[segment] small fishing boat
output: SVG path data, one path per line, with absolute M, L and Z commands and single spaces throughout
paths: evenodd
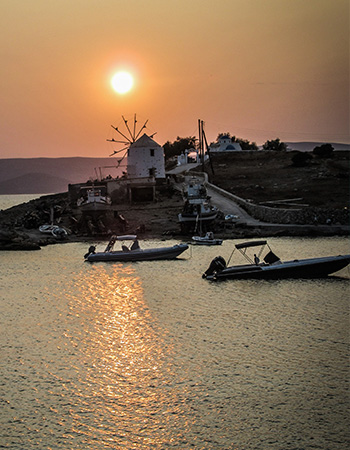
M 207 224 L 215 220 L 218 215 L 218 210 L 215 206 L 211 206 L 209 202 L 203 199 L 192 199 L 185 202 L 182 212 L 178 216 L 178 220 L 180 224 L 191 224 L 196 225 L 198 222 Z
M 80 190 L 80 195 L 77 201 L 77 205 L 80 210 L 89 212 L 98 211 L 103 211 L 108 210 L 111 206 L 112 202 L 110 197 L 108 196 L 107 191 L 105 186 L 89 186 L 87 187 L 82 187 Z
M 139 261 L 146 261 L 159 260 L 174 259 L 188 249 L 188 244 L 179 244 L 169 247 L 165 247 L 141 249 L 136 235 L 131 235 L 117 236 L 113 235 L 110 240 L 106 248 L 103 252 L 96 252 L 96 246 L 90 246 L 87 254 L 85 254 L 84 259 L 89 262 L 106 261 L 117 261 L 121 262 L 130 261 L 134 262 Z M 131 245 L 122 244 L 121 250 L 113 250 L 114 244 L 118 241 L 132 241 Z
M 221 245 L 223 241 L 222 239 L 218 239 L 214 238 L 214 236 L 213 232 L 210 231 L 206 233 L 205 236 L 192 236 L 192 240 L 194 244 L 199 245 Z
M 239 250 L 242 255 L 246 258 L 249 264 L 242 265 L 228 266 L 224 258 L 220 256 L 213 259 L 209 267 L 201 277 L 214 281 L 228 279 L 272 279 L 295 278 L 316 278 L 325 277 L 340 270 L 350 264 L 350 255 L 344 255 L 323 257 L 286 261 L 282 262 L 278 256 L 273 253 L 266 240 L 247 242 L 235 245 L 235 247 L 228 262 L 229 262 L 235 249 Z M 247 249 L 251 249 L 256 247 L 260 247 L 258 253 L 253 256 L 249 255 Z

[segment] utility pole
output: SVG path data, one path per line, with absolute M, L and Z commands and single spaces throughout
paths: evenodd
M 209 159 L 213 175 L 214 175 L 214 171 L 211 157 L 210 153 L 209 148 L 204 130 L 204 121 L 199 119 L 198 121 L 199 133 L 199 141 L 200 157 L 202 165 L 202 170 L 204 173 L 205 159 L 205 155 L 204 142 L 206 143 L 205 144 Z

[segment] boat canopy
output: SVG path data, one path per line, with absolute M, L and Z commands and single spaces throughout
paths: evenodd
M 137 238 L 137 236 L 135 235 L 122 235 L 120 236 L 116 236 L 116 240 L 120 241 L 129 240 L 136 240 Z
M 246 248 L 251 247 L 266 245 L 267 243 L 267 241 L 265 240 L 260 240 L 258 241 L 254 241 L 237 244 L 234 246 L 238 249 Z

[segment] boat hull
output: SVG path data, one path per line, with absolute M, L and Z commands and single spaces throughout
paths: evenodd
M 335 256 L 289 261 L 278 264 L 264 265 L 245 265 L 228 267 L 219 272 L 214 273 L 205 277 L 206 279 L 214 281 L 228 279 L 275 279 L 298 278 L 322 278 L 339 271 L 349 265 L 350 261 L 350 255 Z
M 192 237 L 192 244 L 199 245 L 221 245 L 223 241 L 222 239 L 200 239 L 202 238 L 195 239 L 195 237 Z
M 120 251 L 102 252 L 92 253 L 87 256 L 86 260 L 90 262 L 107 261 L 117 262 L 140 261 L 164 260 L 169 259 L 174 259 L 181 254 L 188 248 L 188 244 L 178 244 L 172 247 L 158 248 L 146 249 L 142 249 L 127 251 Z
M 199 216 L 195 214 L 187 213 L 180 213 L 178 216 L 178 221 L 181 223 L 189 223 L 194 224 L 198 222 L 201 223 L 214 221 L 219 213 L 216 211 L 212 211 L 212 212 Z
M 107 203 L 103 202 L 87 202 L 89 203 L 84 203 L 77 207 L 83 212 L 94 212 L 107 211 L 111 210 L 111 205 Z

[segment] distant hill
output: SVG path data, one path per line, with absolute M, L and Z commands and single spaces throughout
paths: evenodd
M 0 159 L 0 195 L 15 194 L 30 194 L 53 193 L 64 192 L 68 190 L 68 184 L 81 183 L 102 175 L 104 177 L 108 175 L 116 176 L 121 174 L 125 167 L 115 168 L 116 160 L 111 158 L 93 158 L 73 157 L 71 158 L 40 158 Z
M 15 194 L 44 194 L 64 192 L 67 191 L 68 180 L 41 173 L 30 173 L 1 182 L 0 183 L 0 195 Z
M 307 151 L 312 151 L 316 146 L 320 146 L 326 143 L 324 142 L 284 142 L 287 144 L 288 148 L 292 150 Z M 330 142 L 330 143 L 336 151 L 337 150 L 350 150 L 350 144 L 336 143 L 334 143 Z

